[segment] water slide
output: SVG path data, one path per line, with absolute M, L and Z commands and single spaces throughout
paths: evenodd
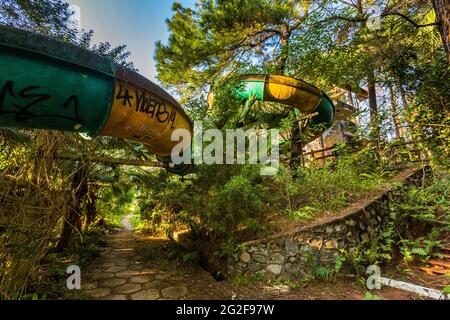
M 307 136 L 307 142 L 310 142 L 318 137 L 325 130 L 331 128 L 336 116 L 336 110 L 334 104 L 328 96 L 318 88 L 303 81 L 281 75 L 257 74 L 255 75 L 244 75 L 240 77 L 240 86 L 236 91 L 237 97 L 248 102 L 247 103 L 240 117 L 244 117 L 250 110 L 252 104 L 256 101 L 276 102 L 298 110 L 302 113 L 310 116 L 306 120 L 302 129 Z
M 172 132 L 177 129 L 193 130 L 192 122 L 177 101 L 157 85 L 137 73 L 112 63 L 110 59 L 100 56 L 82 48 L 18 29 L 0 26 L 0 127 L 56 130 L 81 133 L 91 136 L 109 136 L 142 142 L 152 154 L 162 157 L 170 157 L 172 149 L 178 143 L 171 141 Z
M 193 124 L 178 102 L 160 87 L 137 73 L 113 63 L 110 59 L 95 54 L 85 49 L 26 31 L 0 25 L 0 127 L 55 130 L 73 132 L 92 136 L 109 136 L 142 142 L 151 153 L 163 158 L 169 158 L 173 147 L 179 142 L 172 142 L 171 137 L 174 130 L 183 129 L 193 132 Z M 335 116 L 335 110 L 332 102 L 324 93 L 315 87 L 299 80 L 277 75 L 246 75 L 241 77 L 242 86 L 237 90 L 237 97 L 248 102 L 257 100 L 281 103 L 298 109 L 303 113 L 315 114 L 308 122 L 306 128 L 331 127 Z M 245 113 L 252 103 L 246 103 Z

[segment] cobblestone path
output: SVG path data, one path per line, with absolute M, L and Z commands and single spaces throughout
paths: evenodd
M 171 266 L 170 262 L 164 266 L 158 265 L 153 262 L 145 262 L 143 258 L 134 251 L 137 240 L 134 235 L 130 223 L 130 216 L 126 216 L 123 221 L 124 229 L 108 238 L 108 246 L 101 256 L 89 269 L 82 284 L 83 295 L 92 299 L 111 300 L 157 300 L 161 299 L 176 300 L 191 300 L 230 299 L 232 294 L 224 294 L 220 286 L 207 272 L 200 268 L 190 267 L 185 269 Z

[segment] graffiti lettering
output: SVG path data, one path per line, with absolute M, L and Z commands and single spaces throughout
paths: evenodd
M 148 115 L 152 118 L 155 118 L 158 122 L 167 124 L 171 125 L 171 129 L 175 128 L 174 126 L 177 114 L 176 115 L 176 110 L 170 111 L 164 102 L 151 98 L 147 96 L 146 92 L 140 92 L 139 90 L 135 90 L 135 96 L 132 96 L 127 88 L 124 90 L 123 86 L 120 84 L 118 92 L 116 96 L 116 100 L 119 100 L 124 107 L 128 106 L 136 112 L 143 113 Z
M 157 116 L 158 121 L 162 123 L 166 123 L 169 118 L 169 114 L 165 105 L 160 105 L 158 109 Z
M 15 115 L 14 120 L 18 122 L 22 122 L 27 120 L 39 118 L 55 118 L 73 121 L 80 125 L 82 122 L 78 112 L 79 104 L 78 97 L 72 96 L 67 99 L 62 106 L 62 109 L 67 110 L 73 109 L 73 115 L 47 114 L 41 114 L 31 111 L 34 110 L 44 102 L 52 98 L 49 94 L 39 93 L 35 92 L 42 88 L 38 86 L 28 86 L 21 90 L 16 94 L 13 81 L 7 81 L 0 91 L 0 114 L 6 114 Z M 13 98 L 14 102 L 10 104 L 10 108 L 5 108 L 6 100 L 8 96 Z M 19 101 L 23 103 L 19 105 Z
M 177 114 L 176 111 L 173 111 L 170 115 L 169 121 L 171 124 L 171 129 L 173 129 L 176 127 L 174 126 Z
M 123 90 L 122 87 L 121 85 L 118 93 L 116 97 L 116 100 L 123 100 L 123 106 L 129 105 L 127 106 L 132 107 L 131 99 L 132 100 L 135 98 L 132 96 L 130 96 L 128 89 L 125 89 L 125 94 L 122 93 Z

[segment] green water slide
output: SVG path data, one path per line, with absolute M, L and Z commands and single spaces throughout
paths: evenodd
M 253 101 L 260 101 L 275 102 L 285 105 L 289 108 L 294 108 L 309 116 L 303 131 L 311 133 L 308 138 L 309 142 L 318 137 L 323 131 L 330 128 L 333 124 L 336 114 L 335 106 L 329 97 L 319 89 L 305 82 L 289 77 L 280 75 L 260 74 L 254 75 L 244 75 L 240 77 L 241 86 L 236 92 L 237 97 L 248 102 L 243 113 L 243 116 L 251 107 Z
M 0 25 L 0 127 L 56 130 L 81 133 L 93 136 L 109 136 L 142 142 L 152 154 L 165 158 L 170 157 L 173 147 L 179 143 L 171 141 L 172 132 L 180 128 L 193 133 L 193 124 L 177 101 L 157 85 L 137 73 L 115 64 L 111 60 L 85 49 L 26 31 Z

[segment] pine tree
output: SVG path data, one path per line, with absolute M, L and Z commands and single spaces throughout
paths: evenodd
M 448 0 L 433 0 L 433 4 L 436 14 L 437 18 L 437 22 L 439 25 L 439 29 L 444 47 L 447 57 L 448 62 L 450 65 L 450 4 Z
M 309 12 L 309 1 L 253 0 L 201 0 L 195 10 L 184 8 L 176 2 L 173 7 L 174 16 L 167 21 L 171 34 L 167 45 L 158 41 L 156 52 L 157 69 L 160 81 L 167 85 L 177 86 L 180 93 L 213 83 L 215 79 L 233 71 L 244 65 L 248 68 L 255 65 L 260 68 L 266 65 L 272 66 L 270 71 L 280 74 L 285 73 L 289 52 L 289 43 L 294 31 L 299 28 Z
M 4 24 L 24 29 L 31 30 L 46 35 L 54 36 L 67 41 L 76 41 L 76 31 L 69 25 L 69 20 L 73 13 L 70 9 L 69 4 L 62 0 L 2 0 L 0 3 L 0 24 Z

